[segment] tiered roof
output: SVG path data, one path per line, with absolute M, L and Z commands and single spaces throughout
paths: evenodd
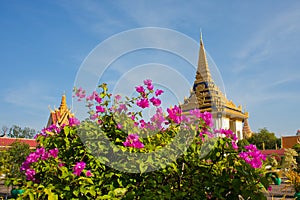
M 51 110 L 50 111 L 49 121 L 48 119 L 47 127 L 48 127 L 53 124 L 60 125 L 64 125 L 62 124 L 68 125 L 69 123 L 69 118 L 75 117 L 74 116 L 74 115 L 68 107 L 66 103 L 66 97 L 64 94 L 62 97 L 61 103 L 59 108 L 54 110 L 55 111 Z
M 243 111 L 241 106 L 236 106 L 232 101 L 227 99 L 226 97 L 218 87 L 213 80 L 210 72 L 203 41 L 202 39 L 202 35 L 201 33 L 198 65 L 196 75 L 193 87 L 191 90 L 189 98 L 184 98 L 184 104 L 180 106 L 184 112 L 197 108 L 201 110 L 202 112 L 207 111 L 213 113 L 221 113 L 222 115 L 241 120 L 242 121 L 246 121 L 246 125 L 245 130 L 249 136 L 251 132 L 247 119 L 248 117 L 248 113 Z
M 248 118 L 247 118 L 244 120 L 243 133 L 246 138 L 250 138 L 252 135 L 253 134 L 250 127 L 248 122 Z

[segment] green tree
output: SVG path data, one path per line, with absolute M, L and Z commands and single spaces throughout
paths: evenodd
M 25 178 L 24 173 L 20 173 L 20 168 L 22 164 L 23 163 L 30 152 L 30 146 L 26 143 L 18 141 L 16 141 L 12 143 L 10 148 L 5 151 L 2 152 L 4 158 L 0 160 L 0 163 L 3 164 L 2 169 L 1 171 L 4 172 L 6 178 L 19 178 L 25 180 Z
M 6 136 L 7 132 L 9 129 L 7 126 L 2 126 L 1 130 L 0 137 L 2 137 Z
M 9 131 L 7 136 L 13 138 L 33 138 L 35 136 L 36 132 L 34 129 L 27 127 L 25 127 L 23 128 L 17 125 L 13 125 L 9 130 Z
M 255 144 L 256 145 L 258 149 L 263 149 L 263 144 L 265 149 L 276 149 L 276 143 L 278 147 L 281 145 L 278 145 L 279 141 L 278 139 L 273 132 L 268 131 L 267 128 L 263 128 L 258 130 L 260 131 L 257 133 L 255 133 L 248 139 L 249 143 Z

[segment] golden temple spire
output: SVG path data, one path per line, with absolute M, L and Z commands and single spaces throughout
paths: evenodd
M 243 131 L 242 129 L 244 137 L 245 138 L 250 138 L 252 136 L 252 132 L 248 122 L 248 118 L 244 119 Z
M 198 61 L 198 65 L 196 78 L 196 82 L 212 82 L 212 80 L 208 64 L 205 50 L 204 45 L 202 38 L 202 31 L 200 34 L 200 45 Z
M 59 109 L 60 110 L 66 110 L 67 108 L 66 100 L 66 96 L 65 93 L 62 97 L 61 103 Z
M 72 117 L 74 117 L 74 115 L 69 109 L 66 102 L 66 95 L 64 94 L 61 99 L 61 103 L 58 109 L 54 107 L 54 111 L 50 109 L 50 115 L 48 120 L 47 127 L 54 124 L 59 125 L 64 125 L 62 124 L 68 125 L 69 123 L 69 119 Z

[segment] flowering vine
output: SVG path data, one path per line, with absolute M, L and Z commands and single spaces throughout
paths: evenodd
M 267 178 L 263 176 L 263 162 L 265 158 L 254 145 L 245 146 L 243 152 L 238 152 L 237 137 L 231 130 L 222 129 L 214 131 L 212 114 L 208 112 L 202 112 L 198 109 L 194 109 L 187 113 L 182 111 L 179 104 L 163 109 L 161 97 L 165 91 L 156 88 L 151 79 L 146 79 L 142 84 L 135 87 L 136 96 L 131 98 L 123 97 L 109 93 L 106 83 L 99 85 L 100 91 L 87 94 L 82 88 L 74 89 L 74 96 L 80 101 L 86 101 L 89 115 L 88 119 L 81 121 L 75 118 L 70 118 L 68 125 L 57 126 L 53 125 L 44 129 L 36 137 L 39 145 L 37 149 L 29 155 L 22 165 L 20 169 L 27 176 L 26 191 L 23 195 L 23 199 L 55 199 L 161 199 L 237 199 L 241 196 L 245 199 L 262 199 L 261 184 L 267 189 L 269 187 Z M 135 155 L 142 155 L 158 151 L 164 152 L 164 148 L 170 148 L 175 151 L 181 144 L 186 149 L 168 165 L 160 164 L 171 155 L 153 156 L 141 161 L 137 159 Z M 132 174 L 115 169 L 106 164 L 115 162 L 120 166 L 130 167 L 136 162 L 140 173 Z M 108 148 L 99 135 L 107 137 L 113 148 Z M 143 114 L 152 108 L 155 112 L 147 118 L 143 118 Z M 158 163 L 161 169 L 154 171 L 146 171 Z M 119 162 L 114 156 L 105 157 L 105 153 L 122 156 Z M 132 157 L 125 157 L 125 153 L 134 153 Z M 210 151 L 203 156 L 206 147 Z M 84 145 L 81 139 L 87 139 Z M 83 131 L 83 137 L 78 136 Z M 182 137 L 176 138 L 179 133 Z

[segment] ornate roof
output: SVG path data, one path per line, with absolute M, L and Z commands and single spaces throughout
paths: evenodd
M 213 80 L 210 72 L 203 41 L 202 39 L 202 35 L 201 33 L 198 65 L 196 75 L 193 87 L 190 93 L 189 98 L 185 98 L 184 102 L 181 106 L 182 110 L 186 111 L 197 108 L 202 111 L 206 111 L 214 113 L 218 113 L 220 112 L 224 115 L 231 117 L 229 118 L 234 118 L 239 119 L 243 121 L 244 119 L 248 118 L 248 115 L 242 111 L 242 106 L 237 106 L 231 101 L 229 101 L 218 87 Z
M 69 123 L 69 118 L 75 117 L 74 116 L 74 115 L 69 109 L 66 103 L 66 97 L 64 94 L 62 97 L 61 103 L 59 108 L 54 110 L 50 110 L 50 114 L 49 119 L 47 124 L 47 128 L 48 127 L 53 124 L 60 125 L 64 125 L 62 124 L 68 125 Z
M 190 92 L 190 96 L 188 98 L 184 98 L 184 102 L 181 106 L 183 112 L 187 112 L 190 110 L 197 108 L 201 110 L 202 112 L 206 111 L 211 112 L 214 116 L 218 116 L 220 114 L 234 120 L 243 121 L 244 123 L 243 130 L 243 134 L 246 138 L 252 136 L 252 132 L 249 125 L 248 120 L 248 112 L 243 112 L 242 106 L 236 106 L 232 101 L 227 99 L 226 97 L 218 87 L 215 83 L 211 75 L 202 38 L 202 34 L 201 33 L 200 41 L 200 45 L 197 70 L 194 83 L 192 88 Z

